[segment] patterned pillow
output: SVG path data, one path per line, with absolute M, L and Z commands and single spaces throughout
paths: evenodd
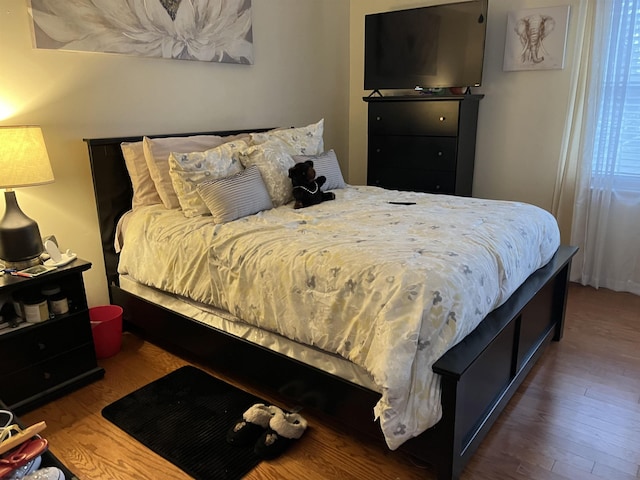
M 293 199 L 292 184 L 288 176 L 289 168 L 293 167 L 295 163 L 290 154 L 272 144 L 268 143 L 262 145 L 252 146 L 247 149 L 240 155 L 240 159 L 245 168 L 249 168 L 255 166 L 259 169 L 274 207 L 280 206 L 289 202 Z
M 203 182 L 233 175 L 242 171 L 243 167 L 238 158 L 239 151 L 247 147 L 247 142 L 239 141 L 229 142 L 203 152 L 181 153 L 171 152 L 169 156 L 169 172 L 173 187 L 184 215 L 190 217 L 209 214 L 209 210 L 198 193 L 197 186 Z
M 212 215 L 215 223 L 225 223 L 272 208 L 273 206 L 259 170 L 255 165 L 235 175 L 205 182 L 199 184 L 197 189 Z
M 305 127 L 277 129 L 262 133 L 252 133 L 250 144 L 253 145 L 269 144 L 282 150 L 291 155 L 312 155 L 321 153 L 324 149 L 323 136 L 324 118 L 318 122 Z
M 307 160 L 313 160 L 317 176 L 325 176 L 327 180 L 325 184 L 321 187 L 323 191 L 345 188 L 346 186 L 345 182 L 343 178 L 337 158 L 333 149 L 317 155 L 295 155 L 292 157 L 295 163 L 301 163 Z
M 248 138 L 247 134 L 235 137 L 222 137 L 215 135 L 198 135 L 183 137 L 149 138 L 144 136 L 143 141 L 144 154 L 149 171 L 159 195 L 165 207 L 170 209 L 179 208 L 179 201 L 172 185 L 172 181 L 169 172 L 169 165 L 168 160 L 170 152 L 189 152 L 204 151 L 230 141 L 238 140 L 242 136 Z

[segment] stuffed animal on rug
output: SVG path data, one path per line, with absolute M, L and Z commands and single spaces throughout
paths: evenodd
M 295 201 L 294 209 L 296 209 L 318 204 L 322 202 L 335 199 L 335 194 L 332 192 L 322 192 L 321 187 L 326 181 L 326 177 L 322 176 L 316 177 L 316 172 L 313 165 L 313 161 L 308 160 L 297 164 L 289 169 L 289 178 L 291 178 L 293 186 L 293 194 Z

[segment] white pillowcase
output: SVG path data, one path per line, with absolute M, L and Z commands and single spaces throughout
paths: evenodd
M 323 149 L 323 134 L 324 118 L 318 122 L 304 127 L 279 129 L 261 133 L 250 133 L 250 147 L 239 157 L 244 167 L 257 166 L 267 187 L 271 199 L 275 208 L 293 200 L 291 181 L 288 176 L 289 169 L 295 164 L 291 155 L 313 155 L 321 153 Z
M 257 145 L 269 143 L 271 146 L 280 148 L 291 155 L 312 155 L 321 153 L 324 149 L 323 136 L 324 118 L 318 122 L 304 127 L 292 128 L 284 128 L 261 133 L 251 133 L 251 145 Z
M 183 137 L 150 138 L 144 136 L 143 141 L 144 154 L 149 171 L 162 202 L 166 208 L 172 209 L 179 208 L 180 204 L 173 187 L 169 171 L 168 157 L 171 152 L 201 152 L 220 145 L 226 142 L 248 137 L 248 133 L 236 136 L 222 137 L 215 135 L 199 135 Z
M 121 148 L 125 162 L 126 167 L 133 187 L 132 208 L 148 205 L 161 204 L 162 202 L 151 177 L 144 155 L 142 140 L 137 142 L 125 142 L 121 143 Z
M 199 184 L 197 190 L 212 214 L 215 223 L 225 223 L 266 210 L 273 208 L 266 186 L 257 167 L 253 166 L 235 175 L 205 182 Z
M 292 157 L 295 163 L 301 163 L 309 160 L 313 161 L 317 176 L 326 176 L 326 181 L 322 188 L 323 191 L 345 188 L 346 184 L 343 178 L 339 164 L 335 153 L 333 149 L 317 155 L 295 155 Z
M 200 183 L 233 175 L 242 171 L 243 167 L 238 157 L 239 150 L 247 148 L 247 143 L 241 139 L 237 141 L 228 142 L 203 152 L 180 153 L 171 152 L 169 156 L 169 172 L 173 187 L 184 215 L 190 217 L 209 214 L 209 210 L 196 189 Z
M 250 147 L 240 155 L 240 159 L 245 168 L 249 168 L 254 166 L 258 168 L 266 185 L 270 197 L 274 207 L 278 207 L 287 203 L 293 199 L 292 183 L 288 175 L 289 168 L 293 167 L 295 163 L 291 155 L 274 146 L 265 144 Z

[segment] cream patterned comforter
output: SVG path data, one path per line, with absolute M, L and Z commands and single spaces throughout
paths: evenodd
M 342 356 L 365 369 L 383 394 L 375 410 L 389 448 L 393 449 L 435 424 L 441 417 L 439 377 L 432 372 L 432 363 L 469 333 L 492 310 L 502 304 L 531 273 L 549 261 L 559 245 L 559 233 L 556 221 L 548 212 L 528 204 L 384 190 L 373 187 L 350 187 L 335 191 L 337 200 L 295 211 L 290 204 L 223 225 L 214 225 L 209 217 L 186 219 L 180 212 L 156 206 L 140 208 L 129 218 L 119 269 L 139 282 L 228 310 L 241 320 L 301 342 Z M 394 201 L 416 202 L 412 205 L 389 204 Z

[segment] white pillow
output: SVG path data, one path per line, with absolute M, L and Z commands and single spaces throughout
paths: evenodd
M 291 155 L 312 155 L 321 153 L 324 149 L 323 136 L 324 118 L 318 122 L 305 127 L 293 128 L 287 128 L 272 130 L 262 133 L 251 133 L 251 145 L 258 145 L 268 143 L 275 147 L 278 147 Z
M 247 143 L 242 140 L 228 142 L 203 152 L 180 153 L 171 152 L 169 158 L 169 172 L 173 187 L 184 215 L 190 217 L 208 214 L 209 210 L 198 193 L 197 188 L 198 184 L 210 180 L 231 176 L 242 171 L 243 167 L 238 158 L 239 150 L 247 147 Z
M 261 145 L 251 146 L 240 155 L 240 160 L 245 168 L 256 166 L 259 170 L 263 179 L 274 207 L 277 207 L 287 203 L 293 199 L 292 184 L 288 174 L 289 168 L 293 167 L 295 163 L 291 155 L 276 146 L 269 144 L 263 144 Z
M 230 141 L 236 140 L 242 137 L 247 138 L 247 134 L 229 137 L 222 137 L 215 135 L 199 135 L 184 137 L 151 138 L 143 137 L 143 146 L 145 158 L 149 171 L 162 202 L 166 208 L 172 209 L 179 208 L 179 201 L 173 187 L 169 171 L 169 165 L 168 160 L 170 152 L 189 152 L 204 151 Z
M 322 187 L 322 191 L 345 188 L 346 187 L 337 158 L 333 149 L 317 155 L 309 155 L 305 156 L 301 155 L 295 155 L 292 157 L 296 164 L 309 160 L 313 161 L 317 176 L 325 176 L 327 180 Z
M 264 182 L 257 167 L 253 166 L 233 176 L 207 181 L 199 184 L 197 189 L 212 215 L 215 223 L 225 223 L 266 210 L 273 208 L 271 201 Z
M 121 148 L 129 176 L 131 180 L 133 189 L 132 208 L 135 208 L 146 205 L 161 204 L 162 202 L 152 179 L 144 156 L 143 145 L 142 141 L 136 142 L 125 142 L 121 143 Z

